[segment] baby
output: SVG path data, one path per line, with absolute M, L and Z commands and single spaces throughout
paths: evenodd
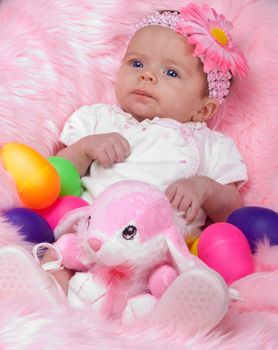
M 190 239 L 195 236 L 205 222 L 206 214 L 213 220 L 225 220 L 231 212 L 242 205 L 241 198 L 238 192 L 238 186 L 247 180 L 246 168 L 239 153 L 231 140 L 218 132 L 209 129 L 205 123 L 217 112 L 220 105 L 228 94 L 231 80 L 235 75 L 244 76 L 247 72 L 247 65 L 244 58 L 233 42 L 230 35 L 231 24 L 207 6 L 200 7 L 191 4 L 177 12 L 164 11 L 147 17 L 135 27 L 117 77 L 115 88 L 118 105 L 112 106 L 101 104 L 80 107 L 68 120 L 61 134 L 60 140 L 63 146 L 58 155 L 70 160 L 78 169 L 86 190 L 83 197 L 90 202 L 110 185 L 124 179 L 144 181 L 155 186 L 165 193 L 174 209 L 185 214 L 184 235 Z M 210 287 L 217 296 L 226 294 L 224 286 L 219 289 L 219 277 L 215 273 L 210 279 Z M 67 283 L 71 276 L 70 272 L 65 269 L 54 274 L 58 281 L 67 289 Z M 162 308 L 169 310 L 171 303 L 171 297 L 166 303 Z M 26 267 L 32 264 L 29 259 L 23 259 Z M 200 279 L 206 276 L 206 272 L 201 272 Z M 180 292 L 175 290 L 174 296 Z M 50 259 L 46 257 L 44 262 Z
M 232 141 L 225 136 L 208 128 L 206 122 L 214 115 L 228 93 L 232 75 L 243 75 L 247 72 L 245 60 L 233 43 L 227 30 L 229 26 L 208 7 L 200 8 L 190 5 L 181 10 L 181 14 L 169 12 L 157 13 L 146 18 L 136 26 L 117 76 L 115 88 L 118 105 L 113 106 L 101 104 L 81 107 L 69 118 L 60 136 L 61 142 L 65 147 L 57 154 L 69 160 L 77 167 L 86 191 L 83 196 L 89 203 L 108 186 L 121 180 L 141 180 L 156 186 L 166 194 L 173 208 L 184 214 L 186 225 L 182 228 L 188 240 L 194 238 L 205 222 L 206 213 L 213 221 L 224 221 L 231 212 L 241 206 L 241 199 L 238 190 L 239 185 L 247 180 L 246 168 L 238 151 Z M 215 29 L 209 22 L 216 16 Z
M 115 89 L 118 105 L 114 106 L 102 104 L 82 107 L 73 114 L 66 123 L 60 137 L 63 147 L 58 155 L 68 159 L 77 167 L 86 190 L 83 196 L 90 203 L 110 185 L 121 180 L 141 180 L 156 186 L 166 194 L 173 208 L 178 211 L 184 213 L 185 223 L 182 227 L 188 242 L 195 237 L 205 222 L 207 213 L 212 220 L 224 221 L 231 212 L 241 206 L 241 198 L 238 192 L 238 186 L 247 180 L 246 168 L 238 151 L 231 140 L 218 132 L 209 129 L 206 123 L 216 112 L 228 93 L 232 76 L 244 76 L 247 71 L 247 65 L 243 56 L 234 45 L 230 36 L 230 24 L 206 5 L 201 8 L 192 4 L 176 12 L 165 11 L 148 16 L 135 26 L 128 46 L 116 79 Z M 65 269 L 56 274 L 56 278 L 67 288 L 69 276 Z

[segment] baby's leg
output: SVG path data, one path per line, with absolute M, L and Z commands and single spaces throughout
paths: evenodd
M 66 299 L 65 295 L 60 286 L 49 272 L 45 271 L 29 252 L 19 246 L 5 246 L 0 249 L 0 299 L 12 298 L 32 298 L 31 300 L 35 302 L 57 305 L 65 303 Z
M 70 280 L 74 273 L 73 271 L 65 268 L 59 270 L 51 272 L 56 281 L 58 282 L 65 294 L 67 294 L 69 280 Z M 41 259 L 41 265 L 44 265 L 55 260 L 55 254 L 53 250 L 49 249 L 48 249 Z

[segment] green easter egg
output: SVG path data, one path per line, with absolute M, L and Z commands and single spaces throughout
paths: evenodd
M 61 184 L 60 196 L 70 195 L 79 196 L 80 196 L 81 192 L 81 185 L 80 176 L 77 170 L 73 164 L 69 161 L 61 157 L 55 156 L 53 156 L 48 158 L 48 160 L 53 166 L 56 170 L 59 175 Z

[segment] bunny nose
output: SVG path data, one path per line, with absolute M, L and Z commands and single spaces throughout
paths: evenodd
M 89 240 L 89 244 L 92 249 L 96 252 L 100 249 L 103 243 L 103 242 L 96 238 L 90 238 Z

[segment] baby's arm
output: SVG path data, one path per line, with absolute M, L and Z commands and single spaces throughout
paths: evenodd
M 210 194 L 207 199 L 204 203 L 203 207 L 206 212 L 211 219 L 216 222 L 222 221 L 226 221 L 229 215 L 234 211 L 239 208 L 243 206 L 243 201 L 235 183 L 232 183 L 224 185 L 217 182 L 209 178 L 206 178 L 206 181 L 210 190 Z
M 98 134 L 86 136 L 77 141 L 71 145 L 66 148 L 63 144 L 63 148 L 57 153 L 57 155 L 69 160 L 74 164 L 78 171 L 81 177 L 86 174 L 90 165 L 92 161 L 97 160 L 104 167 L 108 167 L 115 163 L 121 162 L 130 155 L 130 146 L 127 140 L 118 133 L 106 133 L 104 134 Z
M 85 137 L 69 146 L 65 146 L 64 144 L 60 144 L 60 150 L 56 155 L 64 158 L 70 161 L 76 168 L 80 176 L 84 176 L 86 173 L 92 161 L 86 154 L 85 151 L 84 147 Z
M 243 202 L 235 184 L 234 183 L 223 185 L 205 176 L 194 176 L 194 177 L 179 180 L 170 185 L 166 190 L 166 194 L 173 208 L 186 213 L 186 217 L 185 218 L 188 223 L 195 219 L 201 206 L 205 210 L 208 216 L 214 221 L 225 221 L 231 212 L 243 206 Z

